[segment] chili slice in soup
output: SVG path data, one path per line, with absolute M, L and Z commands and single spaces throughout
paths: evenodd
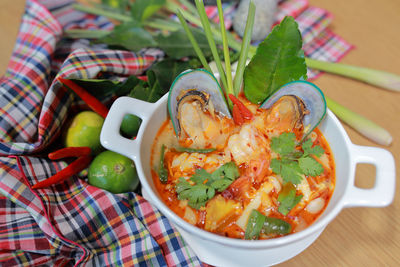
M 184 220 L 204 230 L 228 237 L 243 239 L 268 239 L 300 231 L 314 222 L 326 207 L 333 193 L 335 184 L 335 167 L 332 153 L 328 144 L 321 132 L 316 128 L 304 142 L 300 143 L 303 125 L 295 126 L 277 117 L 272 110 L 260 109 L 242 97 L 240 101 L 255 115 L 240 125 L 235 124 L 233 120 L 203 110 L 200 115 L 191 113 L 199 110 L 195 101 L 186 103 L 184 108 L 193 116 L 200 116 L 201 125 L 190 120 L 182 123 L 182 136 L 177 139 L 170 119 L 166 120 L 158 132 L 152 147 L 152 176 L 159 194 L 166 205 Z M 160 170 L 164 170 L 163 177 L 167 173 L 167 179 L 160 179 Z

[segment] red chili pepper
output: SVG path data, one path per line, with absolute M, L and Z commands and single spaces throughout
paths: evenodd
M 146 82 L 148 81 L 148 77 L 145 75 L 141 75 L 143 76 L 138 76 L 138 79 L 142 80 Z
M 92 156 L 88 155 L 84 156 L 82 156 L 78 158 L 70 164 L 65 168 L 58 172 L 54 175 L 47 179 L 36 184 L 31 187 L 34 189 L 39 189 L 47 187 L 54 184 L 57 184 L 67 179 L 73 175 L 85 169 L 90 163 L 92 159 Z
M 68 79 L 66 79 L 59 77 L 58 80 L 64 85 L 76 93 L 92 110 L 104 118 L 106 118 L 107 115 L 109 110 L 106 106 L 95 97 L 90 94 L 83 88 L 72 81 Z
M 235 123 L 235 124 L 240 125 L 242 125 L 244 123 L 244 119 L 239 109 L 238 105 L 234 104 L 233 107 L 232 111 L 233 119 Z
M 54 160 L 56 160 L 68 157 L 75 157 L 86 156 L 91 154 L 91 148 L 89 147 L 66 147 L 50 153 L 48 155 L 49 159 Z
M 253 118 L 253 115 L 249 109 L 237 98 L 234 95 L 230 94 L 229 93 L 229 97 L 235 106 L 236 105 L 237 105 L 244 119 L 249 119 L 249 120 Z

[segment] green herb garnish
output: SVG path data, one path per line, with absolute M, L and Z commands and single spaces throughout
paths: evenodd
M 273 172 L 280 174 L 284 182 L 290 182 L 294 184 L 299 184 L 302 179 L 302 175 L 315 176 L 320 175 L 324 170 L 323 166 L 311 156 L 320 157 L 324 152 L 323 148 L 319 146 L 312 146 L 312 141 L 309 139 L 302 144 L 303 151 L 296 149 L 295 133 L 283 133 L 278 137 L 273 137 L 271 140 L 271 149 L 275 152 L 279 154 L 279 157 L 271 159 L 271 167 Z
M 258 239 L 261 233 L 268 234 L 276 234 L 283 235 L 287 234 L 291 232 L 291 225 L 287 222 L 278 218 L 268 217 L 256 210 L 252 210 L 249 217 L 246 228 L 245 235 L 245 239 Z
M 296 195 L 296 189 L 293 184 L 289 182 L 284 185 L 282 190 L 279 195 L 277 200 L 281 203 L 280 204 L 278 208 L 278 211 L 282 214 L 286 216 L 292 208 L 298 204 L 302 198 L 304 196 L 300 195 Z
M 179 152 L 196 153 L 208 153 L 212 152 L 216 150 L 215 148 L 201 149 L 190 148 L 184 147 L 176 147 L 175 150 Z
M 164 166 L 164 161 L 165 149 L 165 145 L 162 145 L 158 169 L 158 174 L 159 178 L 162 183 L 167 183 L 168 179 L 168 171 Z
M 251 211 L 247 224 L 245 232 L 245 239 L 249 240 L 250 239 L 258 239 L 266 218 L 263 214 L 258 211 L 254 209 L 254 210 Z
M 302 48 L 302 37 L 297 24 L 293 17 L 285 17 L 280 24 L 274 27 L 272 31 L 264 41 L 260 43 L 254 56 L 246 67 L 244 74 L 244 92 L 247 99 L 253 103 L 260 103 L 286 83 L 297 80 L 306 80 L 307 76 L 307 69 Z
M 178 199 L 183 200 L 188 200 L 188 204 L 193 208 L 198 209 L 206 204 L 207 201 L 214 197 L 216 191 L 221 192 L 225 190 L 233 181 L 239 177 L 239 171 L 236 165 L 232 162 L 228 162 L 220 167 L 212 173 L 208 173 L 205 169 L 197 169 L 194 175 L 188 180 L 182 177 L 181 177 L 176 185 L 176 191 L 178 195 Z

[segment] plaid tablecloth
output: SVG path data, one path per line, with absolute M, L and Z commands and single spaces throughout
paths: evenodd
M 49 177 L 66 166 L 65 161 L 50 161 L 43 154 L 59 135 L 74 100 L 72 94 L 61 88 L 58 82 L 53 82 L 56 76 L 83 78 L 94 78 L 100 73 L 121 77 L 141 74 L 154 62 L 163 56 L 162 51 L 150 48 L 137 53 L 125 51 L 108 50 L 101 46 L 93 46 L 86 40 L 68 40 L 62 38 L 63 30 L 73 28 L 112 29 L 113 24 L 103 17 L 94 16 L 75 11 L 71 7 L 72 0 L 27 1 L 16 44 L 6 73 L 0 80 L 0 266 L 71 266 L 75 265 L 90 266 L 136 265 L 145 266 L 201 266 L 202 264 L 171 224 L 159 211 L 136 193 L 113 194 L 89 185 L 85 180 L 74 177 L 63 183 L 43 190 L 32 190 L 31 185 Z M 309 6 L 307 0 L 287 0 L 280 2 L 276 22 L 286 15 L 293 15 L 298 22 L 303 35 L 305 55 L 313 58 L 331 61 L 337 61 L 353 47 L 328 29 L 333 17 L 326 10 Z M 224 6 L 228 25 L 235 8 L 231 6 Z M 215 7 L 208 7 L 208 13 L 211 18 L 216 15 Z M 315 78 L 318 73 L 310 70 L 309 77 Z

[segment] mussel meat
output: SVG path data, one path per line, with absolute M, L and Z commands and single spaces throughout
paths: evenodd
M 215 77 L 207 71 L 202 69 L 188 70 L 182 73 L 176 78 L 171 87 L 168 100 L 168 109 L 175 132 L 178 139 L 183 139 L 189 137 L 194 147 L 205 147 L 207 143 L 205 139 L 212 139 L 221 134 L 222 126 L 219 120 L 223 117 L 231 118 L 230 112 L 219 84 Z
M 306 81 L 294 81 L 283 86 L 265 101 L 260 107 L 270 110 L 266 119 L 266 123 L 268 127 L 279 132 L 292 131 L 304 127 L 302 137 L 303 139 L 311 133 L 324 117 L 326 113 L 326 101 L 324 96 L 320 89 L 315 85 Z

